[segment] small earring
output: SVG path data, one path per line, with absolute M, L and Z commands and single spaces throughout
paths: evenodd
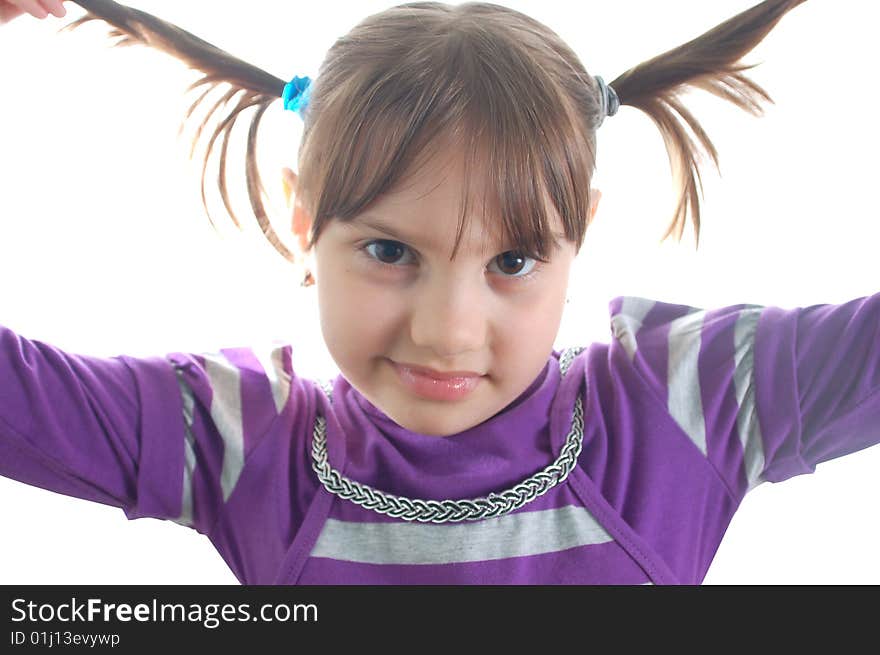
M 301 287 L 307 287 L 315 285 L 314 277 L 312 275 L 311 271 L 307 269 L 304 276 L 303 280 L 301 283 Z

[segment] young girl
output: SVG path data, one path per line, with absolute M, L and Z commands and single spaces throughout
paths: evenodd
M 880 441 L 880 358 L 877 351 L 880 296 L 790 310 L 744 303 L 710 310 L 625 295 L 611 300 L 612 343 L 554 350 L 573 262 L 599 203 L 591 184 L 596 157 L 596 130 L 627 106 L 650 115 L 665 138 L 678 185 L 672 232 L 681 240 L 688 217 L 699 240 L 698 149 L 684 127 L 714 156 L 712 144 L 678 96 L 696 86 L 754 112 L 768 96 L 745 76 L 741 59 L 801 1 L 763 2 L 699 37 L 611 79 L 595 77 L 551 30 L 512 9 L 477 2 L 455 7 L 432 2 L 402 5 L 369 17 L 333 45 L 314 79 L 279 80 L 152 16 L 106 1 L 76 2 L 130 39 L 155 45 L 238 91 L 217 123 L 252 107 L 254 126 L 277 99 L 304 120 L 297 171 L 286 173 L 293 204 L 294 248 L 287 247 L 268 221 L 251 142 L 245 179 L 253 210 L 268 241 L 289 261 L 309 261 L 303 282 L 316 286 L 324 340 L 342 374 L 325 384 L 298 375 L 296 346 L 228 348 L 212 353 L 103 358 L 74 355 L 3 329 L 0 333 L 0 475 L 62 493 L 120 507 L 128 518 L 152 517 L 175 522 L 207 535 L 241 583 L 258 584 L 575 584 L 694 584 L 702 581 L 734 513 L 747 493 L 765 481 L 778 482 Z M 424 366 L 452 378 L 442 381 L 418 373 Z M 222 130 L 204 135 L 225 150 Z M 40 15 L 35 2 L 13 5 Z

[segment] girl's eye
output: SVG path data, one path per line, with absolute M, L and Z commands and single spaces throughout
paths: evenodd
M 527 257 L 516 251 L 507 251 L 493 259 L 492 263 L 498 262 L 503 274 L 507 277 L 507 272 L 512 271 L 518 274 L 508 276 L 510 277 L 522 279 L 530 277 L 539 268 L 537 260 Z M 527 273 L 519 274 L 523 269 L 525 263 Z M 530 266 L 526 262 L 532 262 Z
M 405 252 L 409 249 L 403 244 L 395 241 L 387 240 L 375 240 L 367 243 L 361 248 L 371 260 L 382 266 L 397 267 L 398 263 L 389 260 L 397 260 L 401 252 Z M 376 245 L 375 251 L 371 250 Z
M 380 239 L 368 242 L 360 248 L 371 261 L 382 268 L 398 268 L 406 264 L 400 262 L 400 258 L 403 253 L 411 252 L 406 245 L 396 241 Z M 497 263 L 503 277 L 518 280 L 526 280 L 535 275 L 542 266 L 539 262 L 516 251 L 508 251 L 492 259 L 492 264 Z

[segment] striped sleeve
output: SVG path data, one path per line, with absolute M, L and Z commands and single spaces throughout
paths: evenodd
M 208 534 L 234 487 L 248 454 L 285 406 L 291 389 L 290 346 L 274 344 L 261 350 L 240 348 L 199 355 L 176 353 L 161 357 L 94 357 L 68 353 L 44 343 L 27 339 L 0 325 L 0 475 L 58 493 L 122 508 L 129 519 L 148 517 L 171 520 Z
M 250 348 L 233 348 L 197 355 L 178 353 L 167 356 L 174 369 L 182 404 L 182 412 L 178 417 L 184 427 L 184 461 L 179 468 L 182 472 L 180 504 L 181 512 L 174 520 L 206 532 L 216 521 L 222 509 L 235 489 L 248 457 L 287 405 L 291 395 L 292 366 L 290 345 L 278 344 L 264 349 Z
M 635 369 L 663 401 L 676 424 L 725 481 L 732 494 L 739 499 L 763 481 L 778 482 L 799 474 L 813 473 L 817 464 L 880 443 L 880 294 L 837 305 L 826 304 L 792 309 L 743 304 L 709 310 L 636 297 L 617 297 L 610 302 L 612 334 L 625 351 Z

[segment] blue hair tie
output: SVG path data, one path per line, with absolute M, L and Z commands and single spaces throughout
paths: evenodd
M 302 117 L 308 105 L 312 80 L 308 77 L 303 77 L 295 76 L 292 80 L 285 85 L 282 95 L 284 109 L 294 111 Z
M 599 120 L 596 129 L 603 124 L 605 118 L 616 114 L 620 105 L 620 100 L 615 90 L 609 85 L 605 83 L 603 78 L 597 75 L 594 78 L 598 87 L 600 104 Z

